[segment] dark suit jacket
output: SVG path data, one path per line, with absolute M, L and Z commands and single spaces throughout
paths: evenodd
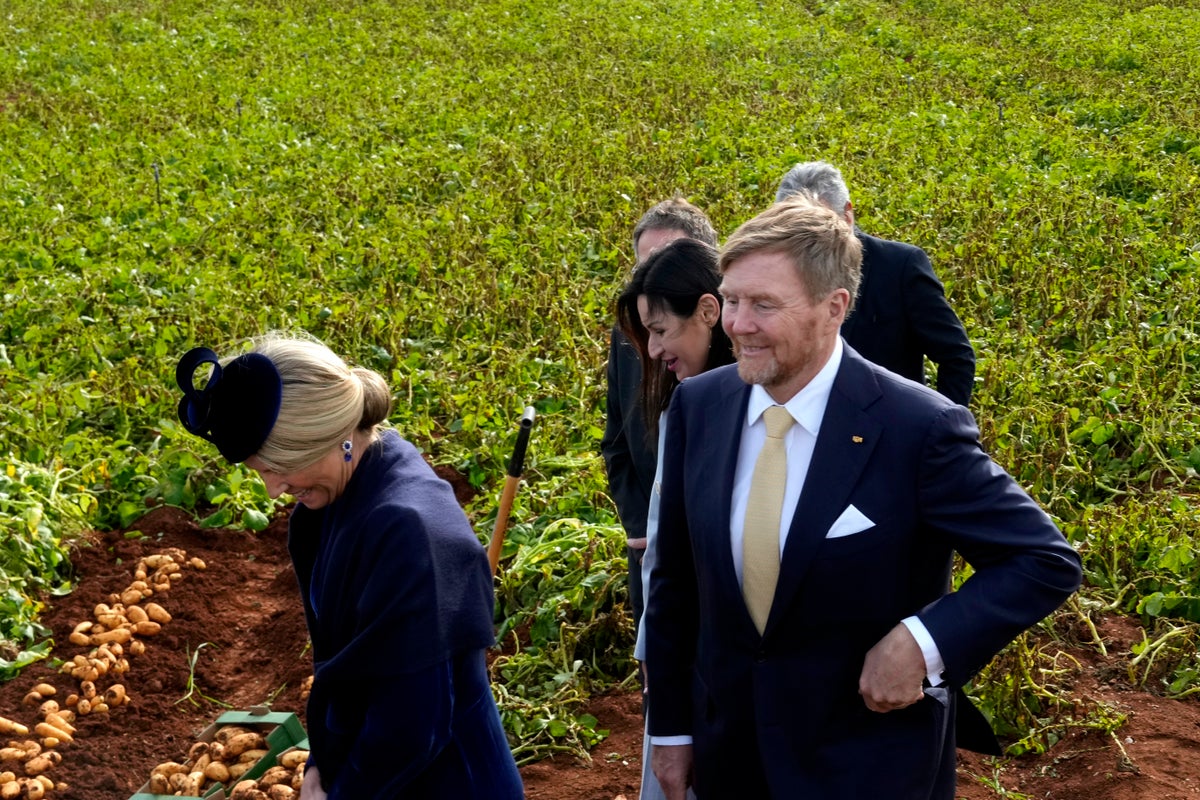
M 652 575 L 646 614 L 651 734 L 658 736 L 692 734 L 699 797 L 951 799 L 954 785 L 954 691 L 930 690 L 923 702 L 885 715 L 868 711 L 856 690 L 866 652 L 907 615 L 918 614 L 942 653 L 949 690 L 961 685 L 1017 634 L 1049 613 L 1077 588 L 1081 577 L 1079 558 L 1048 517 L 981 448 L 971 413 L 923 387 L 874 366 L 846 346 L 783 554 L 779 582 L 766 630 L 760 637 L 746 608 L 733 566 L 729 530 L 732 484 L 750 388 L 731 365 L 682 382 L 671 403 L 662 476 L 657 565 Z M 851 504 L 876 524 L 860 533 L 826 540 L 831 525 Z M 960 552 L 976 571 L 956 592 L 949 592 L 953 551 Z
M 618 329 L 613 328 L 607 370 L 607 415 L 605 431 L 602 441 L 602 452 L 606 465 L 611 495 L 617 507 L 622 524 L 630 538 L 645 537 L 647 512 L 656 469 L 656 452 L 649 442 L 638 399 L 638 391 L 641 380 L 641 365 L 635 348 Z
M 880 239 L 855 230 L 863 248 L 863 278 L 854 310 L 842 325 L 841 332 L 844 339 L 865 358 L 911 380 L 924 383 L 924 357 L 928 356 L 938 366 L 936 390 L 956 403 L 967 406 L 972 392 L 975 367 L 974 352 L 961 322 L 945 298 L 943 286 L 934 273 L 926 252 L 912 245 Z

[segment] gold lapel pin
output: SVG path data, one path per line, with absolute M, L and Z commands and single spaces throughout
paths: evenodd
M 864 442 L 863 437 L 855 435 L 856 436 L 852 436 L 852 442 L 857 444 L 862 443 Z

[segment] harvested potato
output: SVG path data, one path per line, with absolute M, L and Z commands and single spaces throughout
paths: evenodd
M 137 635 L 144 636 L 152 636 L 158 634 L 161 630 L 161 625 L 157 622 L 149 620 L 137 623 L 134 627 L 134 631 Z
M 199 797 L 204 783 L 205 777 L 203 772 L 193 771 L 188 774 L 182 784 L 180 791 L 180 796 L 191 797 Z
M 267 791 L 267 797 L 271 800 L 292 800 L 296 797 L 296 792 L 290 785 L 284 784 L 277 784 L 270 787 Z
M 60 730 L 70 733 L 74 733 L 76 729 L 72 724 L 73 715 L 69 712 L 61 712 L 55 711 L 47 714 L 44 719 L 44 722 Z
M 24 725 L 4 717 L 0 717 L 0 733 L 11 733 L 20 736 L 27 736 L 30 730 Z
M 248 780 L 240 782 L 235 786 L 230 796 L 230 800 L 267 800 L 267 795 L 257 788 L 256 782 Z
M 286 752 L 280 755 L 279 760 L 280 765 L 288 769 L 295 769 L 306 764 L 309 756 L 309 750 L 294 749 Z
M 258 779 L 259 788 L 268 788 L 277 784 L 286 783 L 290 782 L 291 775 L 291 771 L 284 767 L 279 765 L 268 768 Z
M 256 750 L 265 748 L 265 741 L 259 732 L 246 732 L 227 737 L 224 742 L 226 757 L 239 757 L 248 751 Z
M 48 755 L 40 755 L 30 759 L 24 763 L 24 768 L 27 775 L 38 775 L 51 769 L 55 764 Z
M 247 750 L 237 757 L 239 763 L 243 763 L 252 766 L 260 760 L 268 755 L 269 750 L 259 749 Z
M 227 725 L 218 729 L 214 735 L 214 742 L 223 745 L 232 737 L 243 734 L 254 732 L 249 729 L 238 725 Z
M 104 697 L 104 702 L 110 707 L 116 707 L 124 704 L 127 700 L 126 688 L 121 684 L 114 684 L 106 690 Z
M 155 603 L 148 603 L 145 607 L 145 611 L 150 620 L 161 624 L 165 624 L 170 622 L 172 618 L 170 614 L 161 606 Z
M 204 770 L 205 775 L 210 781 L 225 783 L 230 779 L 230 772 L 228 767 L 223 763 L 219 761 L 210 761 Z
M 35 732 L 40 736 L 50 739 L 55 739 L 59 742 L 73 742 L 73 737 L 72 732 L 66 731 L 42 721 L 35 726 Z
M 90 637 L 90 641 L 93 646 L 111 642 L 117 642 L 122 644 L 126 644 L 132 640 L 132 632 L 125 628 L 118 628 L 98 634 L 94 634 Z

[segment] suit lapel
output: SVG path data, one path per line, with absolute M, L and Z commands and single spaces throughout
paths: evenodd
M 710 497 L 713 502 L 699 504 L 712 516 L 702 528 L 713 532 L 714 539 L 707 544 L 714 561 L 713 568 L 718 580 L 719 590 L 736 598 L 736 605 L 742 608 L 746 623 L 754 627 L 742 600 L 741 588 L 735 571 L 730 543 L 729 522 L 731 516 L 732 494 L 738 455 L 751 388 L 737 377 L 736 369 L 729 369 L 726 380 L 714 402 L 700 410 L 706 417 L 704 428 L 706 434 L 700 457 L 693 463 L 710 479 L 700 481 L 698 485 L 707 486 L 711 492 Z M 728 409 L 732 404 L 739 410 L 736 415 L 729 414 Z
M 880 394 L 878 383 L 866 363 L 847 346 L 828 402 L 807 474 L 789 531 L 782 559 L 779 580 L 765 634 L 769 633 L 778 609 L 787 608 L 801 585 L 815 552 L 838 517 L 848 506 L 850 496 L 882 433 L 882 426 L 865 410 Z

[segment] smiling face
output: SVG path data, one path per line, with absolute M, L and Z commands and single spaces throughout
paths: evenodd
M 301 504 L 312 510 L 323 508 L 337 499 L 345 488 L 353 469 L 353 464 L 345 461 L 343 450 L 340 446 L 333 449 L 314 464 L 294 472 L 282 473 L 269 469 L 257 455 L 248 458 L 244 463 L 257 471 L 264 482 L 271 498 L 275 498 L 283 494 L 290 494 Z
M 749 383 L 761 384 L 776 402 L 785 403 L 798 393 L 823 367 L 832 353 L 849 301 L 849 291 L 839 288 L 817 301 L 810 299 L 796 268 L 785 253 L 756 250 L 726 265 L 721 287 L 724 303 L 722 324 L 733 343 L 740 378 Z
M 680 381 L 703 372 L 707 366 L 712 335 L 711 329 L 719 313 L 719 304 L 713 295 L 704 295 L 691 316 L 683 317 L 663 307 L 652 308 L 646 294 L 637 297 L 637 306 L 640 318 L 647 334 L 647 354 L 653 359 L 658 360 Z

